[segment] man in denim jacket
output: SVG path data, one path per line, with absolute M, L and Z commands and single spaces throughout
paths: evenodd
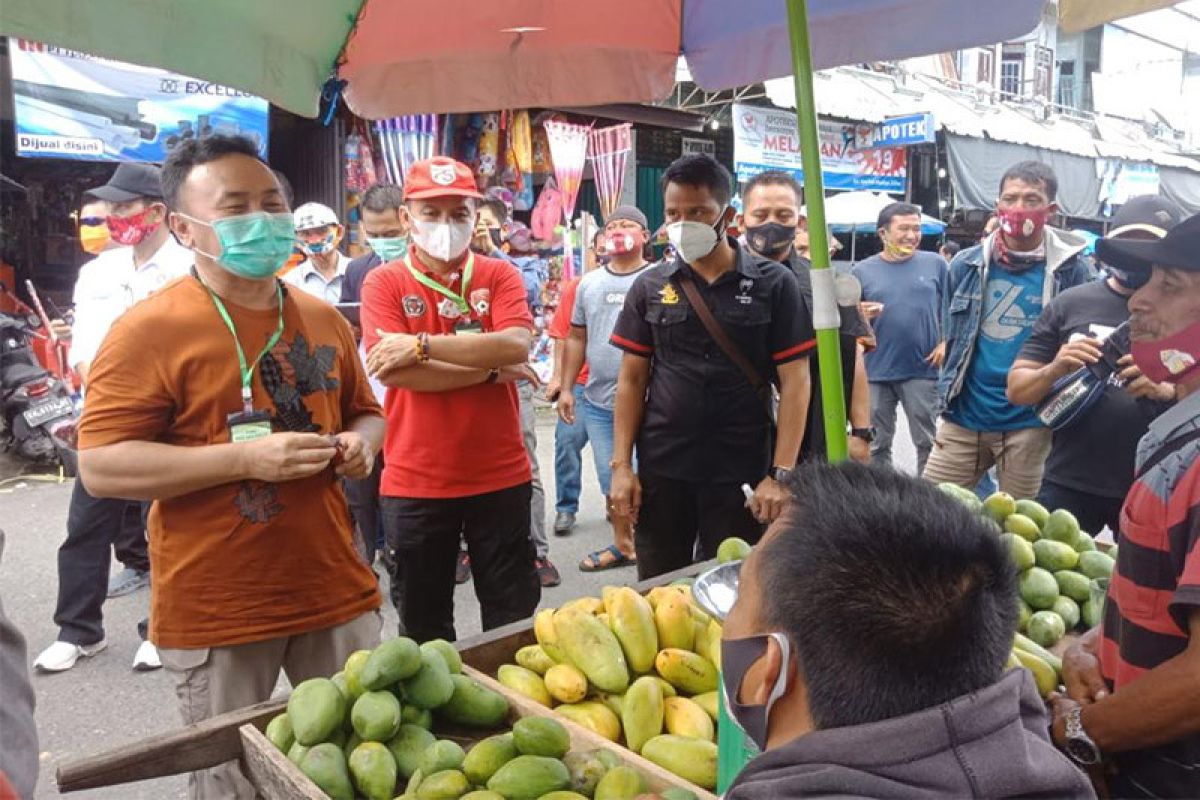
M 998 229 L 979 245 L 961 252 L 951 264 L 949 302 L 944 327 L 948 352 L 940 372 L 939 394 L 943 418 L 923 477 L 934 482 L 950 482 L 972 490 L 992 465 L 998 468 L 1000 489 L 1018 498 L 1036 498 L 1051 443 L 1050 430 L 1041 425 L 1031 407 L 1013 405 L 1006 397 L 1006 376 L 1045 305 L 1061 291 L 1092 280 L 1092 270 L 1083 257 L 1084 239 L 1045 225 L 1056 212 L 1057 177 L 1045 163 L 1030 161 L 1011 166 L 1002 177 L 997 205 Z

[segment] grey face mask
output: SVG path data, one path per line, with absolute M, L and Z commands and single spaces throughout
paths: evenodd
M 728 710 L 734 721 L 762 752 L 766 750 L 769 716 L 772 707 L 789 689 L 789 668 L 791 653 L 790 641 L 783 633 L 774 632 L 766 634 L 733 640 L 722 640 L 721 647 L 723 690 Z M 737 701 L 739 691 L 746 674 L 751 666 L 766 654 L 768 642 L 773 637 L 781 649 L 782 667 L 764 705 L 745 705 Z

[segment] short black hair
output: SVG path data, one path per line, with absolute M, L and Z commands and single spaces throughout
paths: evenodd
M 922 213 L 919 207 L 910 203 L 900 202 L 893 202 L 882 209 L 878 215 L 877 224 L 877 229 L 885 229 L 889 228 L 891 223 L 895 217 L 916 215 L 920 217 Z
M 285 200 L 290 209 L 294 204 L 294 192 L 290 181 L 282 171 L 273 168 L 272 170 L 279 184 Z
M 507 204 L 499 198 L 489 197 L 481 200 L 477 209 L 489 209 L 498 221 L 503 223 L 509 220 L 510 216 Z
M 752 177 L 745 185 L 742 191 L 743 200 L 749 196 L 753 190 L 765 186 L 784 186 L 791 189 L 795 195 L 798 207 L 803 201 L 803 189 L 801 185 L 792 174 L 779 170 L 768 170 Z
M 961 250 L 961 246 L 958 242 L 951 240 L 946 240 L 941 246 L 941 248 L 949 258 L 952 258 L 958 254 Z
M 733 188 L 733 179 L 729 171 L 713 157 L 706 154 L 690 154 L 677 159 L 668 166 L 661 179 L 660 188 L 665 192 L 666 187 L 672 183 L 686 186 L 707 188 L 714 198 L 723 206 L 727 206 L 732 198 Z
M 170 151 L 161 169 L 161 180 L 165 202 L 169 208 L 177 210 L 181 188 L 194 168 L 217 160 L 228 155 L 238 154 L 248 156 L 264 163 L 254 142 L 245 136 L 231 135 L 214 135 L 196 139 L 184 140 Z
M 788 635 L 795 647 L 814 722 L 819 730 L 872 723 L 929 708 L 994 684 L 1002 676 L 1017 622 L 1016 569 L 995 531 L 978 515 L 932 485 L 889 468 L 849 462 L 835 465 L 813 463 L 797 468 L 791 483 L 792 504 L 755 559 L 765 625 Z
M 363 193 L 362 204 L 363 209 L 375 213 L 381 213 L 391 210 L 397 210 L 403 206 L 403 197 L 401 189 L 397 185 L 376 183 L 370 187 Z
M 1017 163 L 1009 167 L 1005 172 L 1000 181 L 999 192 L 1003 193 L 1005 184 L 1011 180 L 1018 180 L 1034 186 L 1041 184 L 1045 190 L 1048 200 L 1053 202 L 1057 199 L 1058 183 L 1056 174 L 1048 164 L 1040 161 L 1029 160 Z

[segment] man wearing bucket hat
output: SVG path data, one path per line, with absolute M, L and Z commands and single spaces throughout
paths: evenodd
M 1062 422 L 1052 422 L 1053 439 L 1038 500 L 1050 509 L 1063 508 L 1075 514 L 1084 530 L 1097 533 L 1106 525 L 1114 532 L 1118 531 L 1120 508 L 1133 480 L 1135 451 L 1151 420 L 1167 409 L 1175 394 L 1174 385 L 1145 380 L 1128 357 L 1122 334 L 1111 337 L 1129 318 L 1128 300 L 1139 285 L 1139 278 L 1111 266 L 1108 277 L 1066 290 L 1047 304 L 1008 375 L 1008 398 L 1017 405 L 1038 405 L 1047 415 L 1063 408 Z M 1155 194 L 1131 198 L 1113 218 L 1109 239 L 1161 239 L 1183 216 L 1176 205 Z M 1079 410 L 1066 400 L 1075 396 L 1082 370 L 1101 368 L 1125 356 L 1113 380 L 1094 380 L 1092 393 L 1079 395 Z M 1107 341 L 1109 362 L 1104 362 Z
M 1136 478 L 1122 509 L 1120 549 L 1104 606 L 1102 624 L 1088 633 L 1064 657 L 1064 681 L 1069 697 L 1056 702 L 1053 738 L 1080 764 L 1108 763 L 1111 767 L 1110 789 L 1113 797 L 1200 797 L 1200 214 L 1177 225 L 1161 239 L 1108 238 L 1097 243 L 1098 258 L 1142 284 L 1129 300 L 1133 360 L 1148 381 L 1173 384 L 1179 399 L 1175 406 L 1152 422 L 1137 449 Z
M 522 438 L 515 382 L 537 380 L 527 364 L 532 322 L 521 277 L 510 263 L 470 251 L 479 195 L 471 169 L 452 159 L 439 157 L 415 162 L 405 178 L 404 213 L 412 223 L 411 246 L 405 258 L 381 266 L 368 275 L 363 288 L 362 323 L 368 371 L 389 387 L 385 404 L 388 420 L 381 504 L 385 537 L 395 554 L 393 578 L 401 587 L 401 612 L 406 633 L 419 641 L 455 637 L 453 599 L 460 538 L 467 542 L 485 630 L 531 616 L 541 596 L 530 538 L 531 466 Z

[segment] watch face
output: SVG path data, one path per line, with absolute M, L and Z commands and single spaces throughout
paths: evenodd
M 1091 741 L 1081 738 L 1073 738 L 1066 741 L 1066 749 L 1069 755 L 1077 762 L 1084 765 L 1092 765 L 1098 763 L 1100 759 L 1099 751 Z

